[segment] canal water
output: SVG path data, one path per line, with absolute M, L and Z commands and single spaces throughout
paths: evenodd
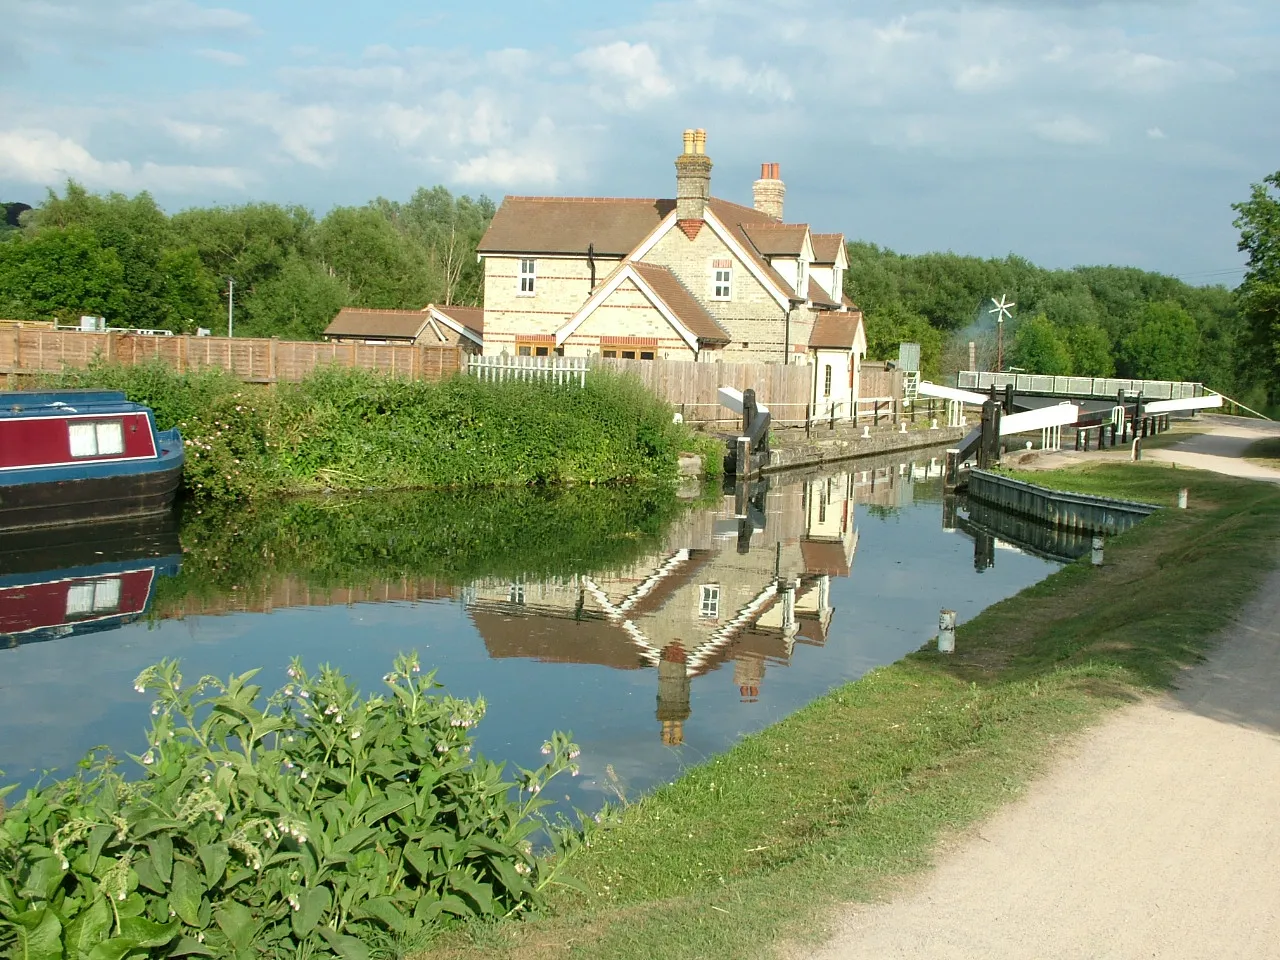
M 919 648 L 936 633 L 939 608 L 956 609 L 961 622 L 1048 575 L 1061 563 L 1052 549 L 1020 548 L 942 497 L 939 460 L 925 453 L 770 481 L 739 491 L 706 491 L 692 504 L 667 491 L 597 489 L 499 494 L 408 494 L 282 502 L 234 512 L 186 508 L 180 523 L 0 539 L 0 691 L 0 783 L 32 784 L 49 768 L 68 772 L 87 749 L 104 744 L 119 755 L 142 752 L 151 701 L 133 692 L 133 677 L 160 658 L 180 658 L 186 677 L 263 669 L 258 681 L 271 690 L 283 684 L 290 657 L 337 666 L 374 691 L 397 653 L 414 649 L 453 695 L 486 698 L 488 713 L 477 729 L 478 749 L 489 757 L 534 767 L 543 741 L 553 730 L 571 731 L 582 749 L 580 778 L 557 780 L 556 799 L 590 810 L 619 791 L 630 798 L 721 751 L 834 687 Z

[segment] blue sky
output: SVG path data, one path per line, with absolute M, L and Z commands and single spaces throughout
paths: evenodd
M 70 175 L 96 189 L 149 190 L 167 207 L 266 200 L 301 203 L 318 211 L 440 183 L 465 193 L 670 196 L 682 129 L 706 127 L 716 195 L 746 203 L 761 161 L 779 161 L 788 188 L 787 218 L 908 252 L 948 249 L 991 257 L 1014 252 L 1051 267 L 1093 262 L 1130 264 L 1202 281 L 1236 282 L 1240 265 L 1230 204 L 1280 164 L 1280 9 L 1274 0 L 1115 0 L 975 0 L 961 4 L 883 0 L 819 6 L 787 0 L 702 0 L 607 5 L 564 0 L 454 4 L 401 1 L 258 0 L 0 0 L 0 199 L 32 202 Z

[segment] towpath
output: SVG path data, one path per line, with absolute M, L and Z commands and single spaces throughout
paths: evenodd
M 993 958 L 1169 958 L 1280 958 L 1280 573 L 1276 570 L 1224 637 L 1210 660 L 1191 671 L 1176 692 L 1123 709 L 1078 739 L 1047 775 L 1032 785 L 1023 798 L 1000 812 L 944 853 L 936 869 L 889 903 L 850 906 L 837 918 L 831 942 L 817 950 L 789 949 L 790 956 L 819 960 Z M 1280 481 L 1280 473 L 1240 459 L 1248 444 L 1262 436 L 1280 436 L 1280 425 L 1213 417 L 1211 432 L 1144 456 L 1230 474 Z

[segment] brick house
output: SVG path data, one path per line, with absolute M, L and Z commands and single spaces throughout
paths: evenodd
M 812 234 L 807 224 L 783 223 L 784 187 L 777 164 L 764 164 L 749 207 L 711 196 L 711 160 L 705 153 L 705 131 L 687 129 L 676 165 L 675 199 L 506 197 L 477 249 L 485 267 L 483 354 L 599 356 L 642 360 L 753 361 L 801 364 L 812 366 L 816 415 L 847 415 L 858 392 L 859 369 L 867 347 L 861 312 L 843 295 L 843 277 L 848 265 L 843 234 Z

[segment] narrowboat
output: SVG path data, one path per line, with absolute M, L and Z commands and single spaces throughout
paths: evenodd
M 182 474 L 185 452 L 178 430 L 159 431 L 148 407 L 128 401 L 123 393 L 110 391 L 60 391 L 56 392 L 0 392 L 0 530 L 48 527 L 163 513 L 171 508 Z
M 181 554 L 176 523 L 170 513 L 154 517 L 96 524 L 91 527 L 0 532 L 0 648 L 114 629 L 146 616 L 155 596 L 159 579 L 179 573 Z

